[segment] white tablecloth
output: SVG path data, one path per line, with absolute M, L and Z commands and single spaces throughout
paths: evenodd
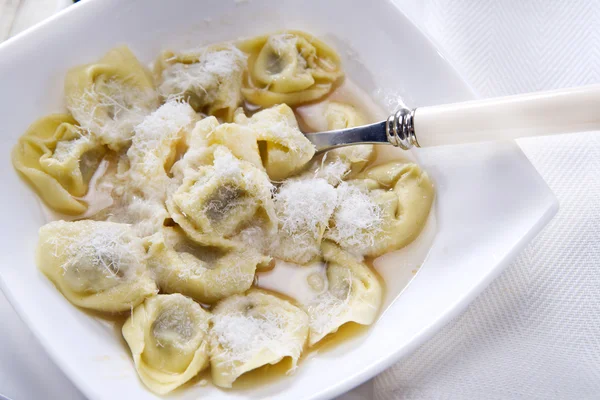
M 557 196 L 561 205 L 558 215 L 512 265 L 462 314 L 413 354 L 373 380 L 344 396 L 343 400 L 439 399 L 600 399 L 600 134 L 590 133 L 518 141 L 522 148 Z M 578 0 L 471 0 L 395 0 L 403 10 L 435 40 L 448 58 L 475 89 L 484 96 L 495 96 L 600 82 L 600 1 Z M 48 398 L 75 399 L 82 397 L 52 363 L 4 299 L 0 296 L 0 314 L 3 324 L 0 334 L 0 392 L 19 400 Z M 0 37 L 38 20 L 43 13 L 31 4 L 45 4 L 43 11 L 50 13 L 60 1 L 40 0 L 0 0 Z M 19 21 L 6 28 L 8 9 Z

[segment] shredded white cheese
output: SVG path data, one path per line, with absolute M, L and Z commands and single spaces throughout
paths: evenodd
M 190 64 L 176 63 L 169 66 L 162 72 L 162 82 L 158 90 L 164 97 L 175 96 L 182 96 L 189 92 L 196 92 L 201 93 L 205 96 L 204 103 L 211 103 L 215 101 L 220 86 L 224 81 L 233 76 L 241 74 L 244 68 L 246 60 L 246 55 L 234 46 L 230 46 L 220 49 L 212 49 L 208 48 L 184 51 L 184 54 L 197 57 L 198 61 Z M 226 98 L 234 98 L 239 95 L 233 93 L 227 93 Z M 231 89 L 238 89 L 233 85 Z
M 297 181 L 287 182 L 282 185 L 279 190 L 274 196 L 275 207 L 280 224 L 280 230 L 288 234 L 293 237 L 300 237 L 304 236 L 317 237 L 322 233 L 323 226 L 326 225 L 334 209 L 337 197 L 336 190 L 323 179 L 309 179 Z
M 80 97 L 71 99 L 69 109 L 82 128 L 88 130 L 97 136 L 105 143 L 116 148 L 120 147 L 132 137 L 134 127 L 142 121 L 156 106 L 156 93 L 152 90 L 144 91 L 131 86 L 120 80 L 111 79 L 101 84 L 96 84 L 82 93 Z
M 336 189 L 337 197 L 331 225 L 326 234 L 326 237 L 336 242 L 346 249 L 354 253 L 361 253 L 369 247 L 373 245 L 377 236 L 381 231 L 383 222 L 381 209 L 363 189 L 355 185 L 350 184 L 346 182 L 342 182 Z
M 76 222 L 78 230 L 69 234 L 61 234 L 57 227 L 58 232 L 48 238 L 48 243 L 54 246 L 54 257 L 60 257 L 65 260 L 60 266 L 65 272 L 75 269 L 81 274 L 94 276 L 99 274 L 105 278 L 118 281 L 131 279 L 135 276 L 137 268 L 143 260 L 138 252 L 132 250 L 136 245 L 141 246 L 139 240 L 132 233 L 128 225 L 122 224 L 81 221 L 84 223 Z M 52 224 L 68 224 L 73 222 L 56 221 Z

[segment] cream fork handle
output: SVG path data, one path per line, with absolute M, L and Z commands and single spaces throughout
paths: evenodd
M 511 139 L 523 137 L 596 130 L 600 130 L 600 85 L 588 86 L 466 102 L 410 109 L 402 108 L 390 116 L 386 120 L 367 125 L 328 131 L 305 134 L 318 151 L 327 151 L 338 147 L 368 143 L 381 144 L 388 143 L 406 150 L 414 146 L 423 147 Z
M 419 147 L 423 147 L 518 138 L 532 136 L 600 130 L 600 84 L 580 87 L 471 101 L 460 103 L 416 108 L 412 114 L 414 134 Z

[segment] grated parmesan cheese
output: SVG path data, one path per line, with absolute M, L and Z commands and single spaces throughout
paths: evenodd
M 57 221 L 47 225 L 42 229 L 55 231 L 46 240 L 49 245 L 54 248 L 53 256 L 60 260 L 63 273 L 73 287 L 83 291 L 92 288 L 96 290 L 104 290 L 136 278 L 140 269 L 143 265 L 143 256 L 144 252 L 140 240 L 134 236 L 128 225 L 102 222 L 83 221 L 73 222 Z
M 211 336 L 211 364 L 213 371 L 213 380 L 218 386 L 231 387 L 231 383 L 241 374 L 267 364 L 276 364 L 285 357 L 291 357 L 293 369 L 303 349 L 308 333 L 308 317 L 303 311 L 286 301 L 260 291 L 252 291 L 244 296 L 233 296 L 219 303 L 213 313 Z
M 285 323 L 282 317 L 274 313 L 266 313 L 260 316 L 260 318 L 245 315 L 240 312 L 227 315 L 221 315 L 213 317 L 213 332 L 216 336 L 219 343 L 228 353 L 227 362 L 232 363 L 236 362 L 243 363 L 250 361 L 259 351 L 265 348 L 277 353 L 287 354 Z M 284 351 L 277 349 L 283 347 Z
M 330 184 L 333 186 L 336 186 L 341 183 L 345 175 L 349 172 L 350 166 L 345 160 L 339 158 L 332 161 L 328 161 L 326 156 L 324 157 L 319 168 L 315 172 L 315 177 L 323 178 Z
M 297 176 L 290 179 L 295 180 L 304 180 L 314 178 L 320 178 L 326 180 L 331 186 L 335 186 L 339 185 L 349 172 L 351 167 L 350 163 L 344 159 L 336 157 L 327 157 L 332 153 L 328 152 L 320 159 L 313 160 L 308 170 Z
M 159 91 L 164 97 L 183 96 L 192 93 L 202 98 L 200 106 L 213 103 L 220 97 L 227 99 L 236 99 L 240 96 L 237 92 L 239 85 L 225 85 L 224 82 L 241 80 L 241 75 L 244 71 L 246 60 L 246 55 L 234 46 L 227 46 L 223 48 L 205 48 L 197 50 L 188 50 L 181 53 L 187 58 L 196 58 L 197 62 L 189 63 L 177 62 L 168 66 L 162 73 L 162 82 L 159 87 Z M 165 61 L 169 62 L 177 59 L 176 55 L 172 58 Z M 226 92 L 220 93 L 224 87 Z
M 335 188 L 323 180 L 325 179 L 314 179 L 286 181 L 274 196 L 275 211 L 279 221 L 279 234 L 272 246 L 272 251 L 275 256 L 284 260 L 304 264 L 319 255 L 320 243 L 335 206 L 337 197 Z
M 325 237 L 336 242 L 345 249 L 355 254 L 363 254 L 368 248 L 374 244 L 377 236 L 382 230 L 383 219 L 381 209 L 365 191 L 358 186 L 350 184 L 346 182 L 342 182 L 336 189 L 337 195 L 337 199 L 332 219 L 332 223 L 326 232 Z
M 132 146 L 142 153 L 145 151 L 155 151 L 165 139 L 171 139 L 175 137 L 182 131 L 191 130 L 192 126 L 196 119 L 196 115 L 194 111 L 187 103 L 174 99 L 170 99 L 151 114 L 144 118 L 143 121 L 134 128 L 135 135 L 133 139 Z
M 174 348 L 179 351 L 185 351 L 192 347 L 197 347 L 203 339 L 208 330 L 208 325 L 206 320 L 198 317 L 198 313 L 196 309 L 197 304 L 191 302 L 191 299 L 183 297 L 174 297 L 178 300 L 167 304 L 158 314 L 152 325 L 152 334 L 159 347 L 165 347 Z
M 182 139 L 185 133 L 192 129 L 196 116 L 192 108 L 186 103 L 172 99 L 144 118 L 134 129 L 135 134 L 130 147 L 127 152 L 127 162 L 130 168 L 116 177 L 119 183 L 119 191 L 113 191 L 114 202 L 111 208 L 100 214 L 97 218 L 118 222 L 132 224 L 135 230 L 140 236 L 145 237 L 153 234 L 159 230 L 165 219 L 169 216 L 164 204 L 168 193 L 172 190 L 174 184 L 166 172 L 176 153 L 177 145 Z
M 307 67 L 307 62 L 302 53 L 298 51 L 298 38 L 296 35 L 289 33 L 283 33 L 281 34 L 271 35 L 267 40 L 268 44 L 275 53 L 280 59 L 286 55 L 290 55 L 295 56 L 296 62 L 294 73 L 299 74 L 306 73 Z M 283 71 L 275 71 L 272 72 L 274 76 Z M 284 64 L 282 66 L 284 70 L 288 66 Z
M 243 173 L 241 163 L 241 161 L 235 157 L 233 155 L 230 151 L 224 151 L 224 148 L 220 148 L 215 152 L 215 156 L 213 164 L 215 176 L 221 178 L 226 179 L 230 179 L 235 181 L 239 181 L 243 179 Z
M 136 183 L 143 189 L 147 189 L 154 179 L 162 181 L 155 187 L 150 187 L 151 191 L 157 192 L 162 188 L 164 189 L 168 164 L 174 156 L 178 143 L 186 132 L 191 130 L 196 118 L 194 110 L 186 103 L 175 100 L 169 100 L 146 118 L 134 128 L 135 134 L 132 141 L 132 145 L 127 153 L 131 167 L 130 174 L 130 181 Z M 165 193 L 150 193 L 151 197 L 156 194 L 158 198 L 163 198 Z
M 311 179 L 298 181 L 285 182 L 274 196 L 275 207 L 279 219 L 281 231 L 290 235 L 299 236 L 307 235 L 313 237 L 319 236 L 330 217 L 334 209 L 337 197 L 336 190 L 323 179 Z
M 70 158 L 79 156 L 80 148 L 92 142 L 92 139 L 88 132 L 80 127 L 72 126 L 70 131 L 78 135 L 74 138 L 69 140 L 61 140 L 56 143 L 56 146 L 52 154 L 51 160 L 59 163 L 63 163 L 69 160 Z M 81 161 L 86 161 L 82 159 Z
M 142 90 L 132 86 L 121 80 L 111 79 L 106 81 L 101 81 L 86 89 L 77 97 L 71 97 L 68 106 L 69 110 L 82 127 L 96 135 L 104 143 L 114 149 L 118 149 L 131 139 L 134 127 L 142 121 L 156 106 L 156 93 L 152 90 Z

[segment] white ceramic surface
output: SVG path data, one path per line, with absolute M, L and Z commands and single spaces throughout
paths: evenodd
M 343 56 L 345 71 L 367 91 L 400 95 L 410 107 L 472 99 L 470 90 L 421 33 L 389 1 L 345 0 L 270 1 L 264 0 L 214 2 L 187 0 L 168 2 L 157 0 L 87 0 L 12 40 L 0 45 L 0 125 L 0 178 L 4 191 L 0 201 L 1 234 L 0 249 L 0 274 L 3 291 L 55 361 L 90 399 L 147 399 L 156 398 L 139 384 L 133 366 L 111 325 L 92 318 L 70 305 L 34 267 L 33 251 L 43 216 L 33 193 L 16 177 L 9 160 L 9 151 L 29 123 L 45 113 L 61 110 L 62 78 L 67 67 L 92 60 L 116 44 L 127 43 L 146 62 L 162 48 L 191 46 L 284 28 L 300 28 L 314 33 L 333 43 Z M 548 221 L 557 210 L 557 201 L 514 142 L 435 148 L 420 151 L 418 156 L 437 184 L 438 233 L 428 259 L 414 281 L 386 311 L 366 336 L 350 341 L 329 352 L 306 360 L 294 375 L 265 386 L 240 392 L 222 391 L 209 387 L 194 387 L 172 396 L 183 399 L 209 398 L 218 400 L 248 398 L 322 399 L 334 397 L 378 373 L 414 349 L 468 304 Z

